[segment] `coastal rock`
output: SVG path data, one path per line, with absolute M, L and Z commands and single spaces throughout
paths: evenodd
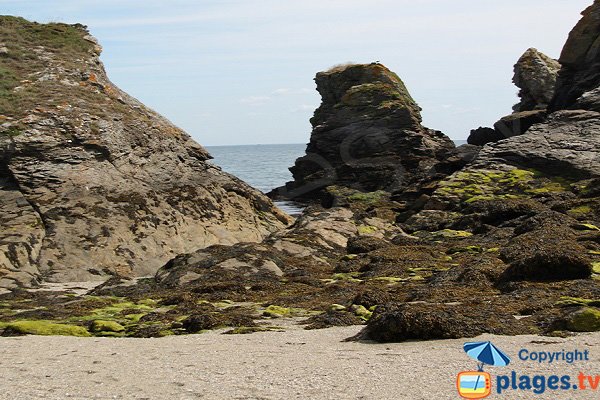
M 524 134 L 486 146 L 481 150 L 469 169 L 493 168 L 498 169 L 501 164 L 531 168 L 556 176 L 569 176 L 582 179 L 600 176 L 600 113 L 591 111 L 574 110 L 552 113 L 546 122 L 534 125 Z
M 497 132 L 494 128 L 486 127 L 480 127 L 471 131 L 466 143 L 471 145 L 482 146 L 488 143 L 496 142 L 505 138 L 501 133 Z
M 99 56 L 101 48 L 82 25 L 32 23 L 20 18 L 4 16 L 0 18 L 0 38 L 8 48 L 8 54 L 0 59 L 3 80 L 0 111 L 3 121 L 0 130 L 0 287 L 30 286 L 44 280 L 56 282 L 102 280 L 111 275 L 131 277 L 152 274 L 174 256 L 215 244 L 231 244 L 241 241 L 257 241 L 285 226 L 289 218 L 274 207 L 270 200 L 238 179 L 225 173 L 207 161 L 212 157 L 186 133 L 109 82 Z
M 523 54 L 514 67 L 514 72 L 513 83 L 520 88 L 519 96 L 521 101 L 513 107 L 514 112 L 519 112 L 535 110 L 545 110 L 552 99 L 555 89 L 557 76 L 561 68 L 560 63 L 540 52 L 534 48 L 530 48 Z
M 384 342 L 400 342 L 408 340 L 422 340 L 447 339 L 478 336 L 483 333 L 509 334 L 518 330 L 519 324 L 507 310 L 501 313 L 497 310 L 491 311 L 493 307 L 482 302 L 478 301 L 470 304 L 459 304 L 407 303 L 403 304 L 391 303 L 377 308 L 367 327 L 356 338 Z M 489 315 L 495 315 L 492 320 Z
M 494 124 L 494 128 L 482 127 L 472 130 L 467 140 L 469 144 L 482 146 L 488 143 L 494 143 L 507 138 L 524 134 L 534 124 L 544 122 L 547 116 L 547 108 L 553 96 L 560 67 L 559 63 L 534 48 L 530 48 L 523 54 L 514 67 L 513 83 L 520 88 L 519 94 L 520 102 L 513 107 L 514 112 L 502 118 Z
M 334 184 L 368 192 L 383 190 L 390 192 L 400 189 L 430 173 L 432 166 L 454 147 L 450 139 L 440 132 L 424 128 L 421 124 L 420 109 L 398 76 L 379 63 L 342 65 L 317 74 L 315 80 L 323 101 L 311 120 L 313 129 L 305 156 L 299 158 L 291 169 L 294 180 L 272 194 L 288 198 L 318 199 L 322 188 Z
M 590 277 L 592 272 L 591 261 L 585 248 L 576 242 L 572 235 L 560 233 L 566 231 L 559 226 L 550 226 L 535 230 L 515 237 L 501 253 L 503 259 L 511 264 L 502 275 L 504 280 L 525 280 L 542 281 L 553 280 L 584 279 Z
M 582 109 L 600 111 L 600 48 L 599 44 L 600 36 L 600 1 L 596 1 L 582 13 L 583 17 L 570 33 L 567 41 L 561 53 L 559 61 L 562 66 L 557 82 L 556 92 L 550 107 L 552 111 L 566 109 Z
M 545 110 L 533 110 L 531 111 L 522 111 L 511 114 L 502 118 L 494 124 L 495 138 L 497 140 L 489 140 L 494 142 L 511 137 L 521 135 L 528 131 L 528 129 L 535 124 L 546 121 L 547 113 Z

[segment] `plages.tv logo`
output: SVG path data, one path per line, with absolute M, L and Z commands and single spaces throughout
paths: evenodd
M 468 342 L 464 344 L 463 349 L 469 356 L 477 361 L 477 371 L 463 371 L 458 374 L 456 383 L 459 395 L 465 399 L 482 399 L 490 395 L 492 390 L 492 382 L 490 374 L 484 371 L 484 365 L 497 366 L 507 366 L 511 361 L 509 357 L 489 341 L 484 342 Z

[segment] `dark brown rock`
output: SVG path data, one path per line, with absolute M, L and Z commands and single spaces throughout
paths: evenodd
M 584 109 L 596 111 L 600 111 L 600 48 L 598 44 L 600 37 L 600 1 L 596 1 L 582 13 L 583 17 L 570 33 L 559 59 L 562 68 L 558 78 L 555 96 L 550 107 L 552 111 L 567 109 Z
M 425 340 L 473 337 L 486 332 L 491 332 L 508 334 L 515 324 L 514 319 L 509 312 L 502 314 L 495 312 L 491 312 L 491 306 L 479 302 L 470 304 L 452 305 L 439 304 L 413 303 L 397 304 L 393 303 L 378 307 L 369 321 L 367 327 L 359 334 L 358 339 L 366 339 L 381 342 L 400 342 L 408 340 Z
M 427 175 L 432 166 L 454 147 L 450 139 L 440 132 L 422 127 L 419 107 L 411 97 L 400 78 L 380 63 L 348 65 L 335 67 L 328 71 L 318 73 L 315 80 L 323 101 L 311 120 L 313 130 L 305 155 L 297 160 L 291 171 L 295 180 L 278 191 L 278 195 L 289 198 L 315 198 L 322 187 L 335 184 L 365 191 L 374 191 L 382 189 L 390 191 L 404 187 L 410 182 Z
M 585 248 L 576 242 L 570 233 L 559 226 L 549 225 L 542 228 L 515 237 L 508 246 L 501 253 L 502 258 L 510 264 L 503 275 L 503 280 L 521 280 L 540 281 L 563 280 L 584 279 L 590 277 L 592 270 L 591 261 Z
M 505 138 L 505 136 L 498 132 L 494 129 L 489 127 L 480 127 L 471 131 L 467 141 L 469 145 L 483 146 L 488 143 L 496 142 Z

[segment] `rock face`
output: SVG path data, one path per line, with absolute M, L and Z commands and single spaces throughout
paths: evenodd
M 501 164 L 535 169 L 551 175 L 566 176 L 582 179 L 600 176 L 600 113 L 582 110 L 572 110 L 552 113 L 546 122 L 534 125 L 525 134 L 493 144 L 482 149 L 475 160 L 469 168 L 498 168 Z
M 555 60 L 538 51 L 536 48 L 530 48 L 523 54 L 514 67 L 514 72 L 513 83 L 520 88 L 519 96 L 521 101 L 512 108 L 516 112 L 538 110 L 545 110 L 552 99 L 556 85 L 556 81 L 561 65 Z
M 0 22 L 0 40 L 7 49 L 0 56 L 0 208 L 0 287 L 28 286 L 40 281 L 78 281 L 100 279 L 105 275 L 137 276 L 151 274 L 176 255 L 216 244 L 231 244 L 241 241 L 260 241 L 268 234 L 284 226 L 289 218 L 276 209 L 267 197 L 207 162 L 212 157 L 187 134 L 113 85 L 108 79 L 99 58 L 101 48 L 82 25 L 49 24 L 41 25 L 14 17 L 1 17 Z
M 559 59 L 562 68 L 558 78 L 556 92 L 550 108 L 554 110 L 573 108 L 600 111 L 600 47 L 599 43 L 600 37 L 600 1 L 595 0 L 593 5 L 588 8 L 582 13 L 583 17 L 571 32 Z
M 317 74 L 315 80 L 323 101 L 311 120 L 313 130 L 305 155 L 297 160 L 291 171 L 295 180 L 278 191 L 278 195 L 288 198 L 315 198 L 323 187 L 335 184 L 365 191 L 385 190 L 390 191 L 399 189 L 421 176 L 428 174 L 430 169 L 446 152 L 454 147 L 450 139 L 440 132 L 424 128 L 421 124 L 420 108 L 411 97 L 400 78 L 380 63 L 371 64 L 343 65 Z
M 547 108 L 554 94 L 557 77 L 561 67 L 559 63 L 534 48 L 529 48 L 520 58 L 514 67 L 513 83 L 520 88 L 519 94 L 520 100 L 513 108 L 514 112 L 502 118 L 494 124 L 494 129 L 481 127 L 472 131 L 467 141 L 470 144 L 482 146 L 488 143 L 494 143 L 510 137 L 522 135 L 534 124 L 544 122 L 547 115 Z

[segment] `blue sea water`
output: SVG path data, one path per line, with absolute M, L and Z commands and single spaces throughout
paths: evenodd
M 270 144 L 268 145 L 244 145 L 222 146 L 206 146 L 206 148 L 214 158 L 211 162 L 219 166 L 225 171 L 238 177 L 257 189 L 265 193 L 284 184 L 292 179 L 292 175 L 288 169 L 298 157 L 303 156 L 307 144 Z M 288 213 L 297 214 L 298 210 L 293 204 L 282 202 L 277 204 Z M 466 143 L 466 141 L 454 141 L 458 145 Z
M 298 157 L 303 156 L 307 144 L 278 144 L 276 145 L 245 145 L 223 146 L 206 146 L 206 148 L 214 158 L 211 162 L 219 166 L 225 171 L 243 180 L 255 188 L 265 193 L 285 184 L 293 178 L 288 169 Z M 291 215 L 301 214 L 302 208 L 291 202 L 275 202 L 281 209 Z

